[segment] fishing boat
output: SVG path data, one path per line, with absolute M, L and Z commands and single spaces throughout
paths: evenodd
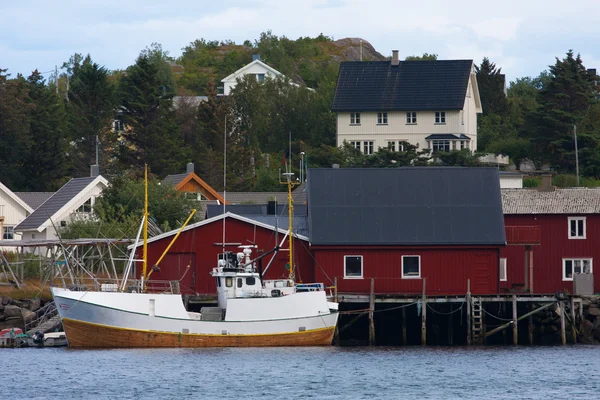
M 139 290 L 125 290 L 125 283 L 119 289 L 114 285 L 106 285 L 100 291 L 81 291 L 55 287 L 51 289 L 70 347 L 83 348 L 195 347 L 319 346 L 331 344 L 338 317 L 338 304 L 328 301 L 324 286 L 320 284 L 296 284 L 293 278 L 293 264 L 291 242 L 292 223 L 290 218 L 290 275 L 288 279 L 264 280 L 262 274 L 262 258 L 280 250 L 276 248 L 256 258 L 252 257 L 252 246 L 241 246 L 239 253 L 224 252 L 211 272 L 217 287 L 218 307 L 202 307 L 200 314 L 186 310 L 181 294 L 165 293 L 149 293 L 145 290 L 152 271 L 147 274 L 147 188 L 144 215 L 144 234 L 143 265 Z M 291 179 L 288 173 L 288 198 L 291 202 Z

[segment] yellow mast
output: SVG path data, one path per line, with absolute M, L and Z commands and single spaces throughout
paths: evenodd
M 144 281 L 146 277 L 147 267 L 147 250 L 148 228 L 148 183 L 147 164 L 145 164 L 145 173 L 144 177 L 145 187 L 144 217 L 143 242 L 143 258 L 142 281 L 142 291 L 145 288 Z
M 291 173 L 290 173 L 287 180 L 288 192 L 288 219 L 289 225 L 288 223 L 289 239 L 289 263 L 290 267 L 289 274 L 289 279 L 294 279 L 293 268 L 293 252 L 292 254 L 293 246 L 293 205 L 292 190 Z

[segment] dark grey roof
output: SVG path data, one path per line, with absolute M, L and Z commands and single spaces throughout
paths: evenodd
M 276 215 L 267 215 L 267 205 L 244 204 L 242 205 L 229 205 L 225 207 L 225 211 L 229 212 L 260 222 L 286 230 L 288 227 L 288 214 L 287 205 L 278 204 L 277 207 Z M 294 205 L 294 214 L 293 225 L 294 233 L 305 236 L 309 236 L 307 210 L 307 205 Z M 207 204 L 206 219 L 223 214 L 223 205 Z
M 398 111 L 453 110 L 461 110 L 464 106 L 467 86 L 473 64 L 472 60 L 439 60 L 437 61 L 401 61 L 398 66 L 392 66 L 390 61 L 378 61 L 366 62 L 354 61 L 341 63 L 332 108 L 333 112 L 354 111 L 383 111 L 394 110 Z
M 175 174 L 166 176 L 160 183 L 164 185 L 168 184 L 174 186 L 178 184 L 185 178 L 190 174 L 188 173 L 183 173 L 179 174 Z
M 15 192 L 15 194 L 31 207 L 31 208 L 35 210 L 54 194 L 54 192 Z
M 467 136 L 463 134 L 431 134 L 424 139 L 427 140 L 465 140 L 470 141 L 471 139 Z
M 310 241 L 314 245 L 505 245 L 505 235 L 498 172 L 496 168 L 418 167 L 392 169 L 310 169 L 308 176 L 309 190 L 308 194 Z
M 86 187 L 97 178 L 95 177 L 87 177 L 83 178 L 76 178 L 72 179 L 68 182 L 56 192 L 30 215 L 14 228 L 17 231 L 21 231 L 29 229 L 37 229 L 45 222 Z

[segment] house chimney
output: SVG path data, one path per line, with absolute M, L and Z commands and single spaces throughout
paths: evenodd
M 260 54 L 253 54 L 252 57 L 252 61 L 259 60 L 260 60 Z
M 91 165 L 90 168 L 90 177 L 95 177 L 99 176 L 99 165 Z
M 399 59 L 398 55 L 399 51 L 397 50 L 392 50 L 392 56 L 391 65 L 394 66 L 398 66 L 399 64 Z
M 188 163 L 187 162 L 186 169 L 186 173 L 189 174 L 194 172 L 194 163 L 190 163 L 192 162 Z
M 542 174 L 541 177 L 541 184 L 538 189 L 540 191 L 554 191 L 554 186 L 552 186 L 552 175 L 550 174 Z

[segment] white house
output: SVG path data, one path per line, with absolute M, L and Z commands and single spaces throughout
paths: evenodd
M 14 232 L 14 228 L 29 215 L 34 212 L 33 208 L 8 188 L 0 182 L 0 240 L 17 240 L 21 238 L 20 235 Z
M 108 181 L 103 177 L 99 175 L 89 177 L 72 179 L 51 196 L 34 211 L 14 228 L 14 231 L 22 235 L 22 241 L 43 240 L 54 240 L 58 238 L 56 228 L 65 226 L 75 218 L 87 217 L 91 213 L 95 200 L 108 185 Z
M 415 145 L 420 149 L 430 149 L 434 152 L 467 149 L 475 151 L 477 147 L 477 114 L 482 112 L 474 65 L 472 60 L 398 61 L 398 52 L 394 51 L 391 61 L 341 62 L 335 94 L 331 110 L 337 113 L 337 145 L 341 146 L 345 140 L 366 154 L 372 154 L 379 148 L 389 148 L 395 151 L 402 151 L 404 143 Z
M 260 60 L 260 56 L 255 54 L 253 57 L 253 61 L 228 76 L 221 81 L 223 84 L 223 95 L 229 95 L 231 91 L 236 85 L 238 79 L 242 79 L 247 75 L 254 75 L 259 82 L 263 82 L 267 78 L 275 79 L 284 75 Z M 292 82 L 291 84 L 298 86 L 298 85 Z

